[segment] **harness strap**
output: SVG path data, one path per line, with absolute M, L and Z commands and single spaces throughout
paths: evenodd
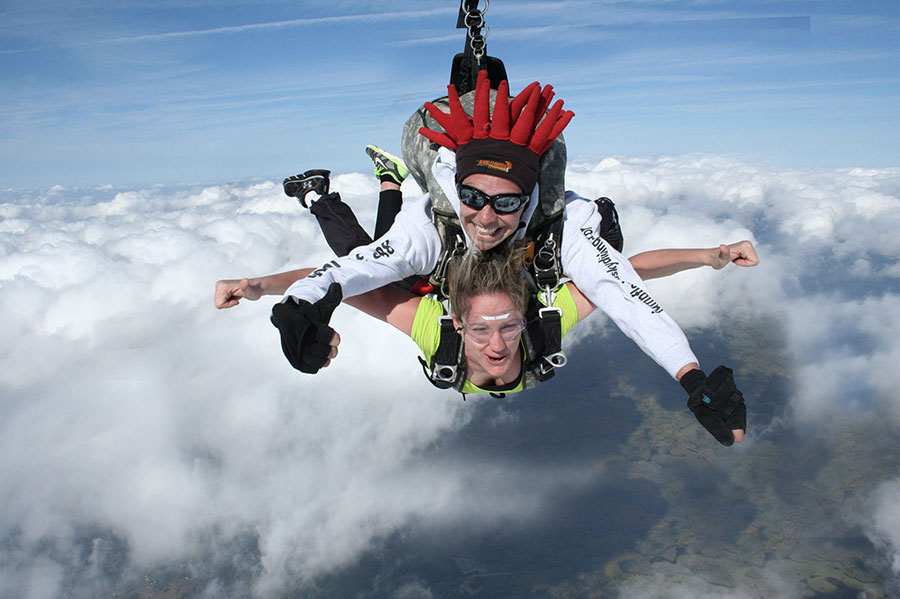
M 560 274 L 561 273 L 558 244 L 557 244 L 552 231 L 547 234 L 547 235 L 534 257 L 533 266 L 535 281 L 538 287 L 548 293 L 559 286 Z M 552 298 L 548 298 L 548 303 L 552 305 Z
M 440 334 L 438 347 L 428 364 L 420 356 L 419 360 L 428 379 L 437 387 L 443 389 L 455 387 L 460 379 L 465 380 L 465 368 L 463 356 L 462 338 L 457 332 L 451 316 L 445 315 L 440 317 Z
M 449 293 L 447 277 L 447 271 L 451 259 L 455 256 L 462 256 L 466 250 L 466 243 L 461 229 L 454 225 L 449 225 L 439 220 L 435 214 L 435 223 L 439 230 L 442 240 L 442 250 L 435 268 L 429 277 L 428 282 L 435 287 L 435 292 L 441 298 L 449 298 Z
M 539 322 L 536 319 L 529 322 L 522 334 L 522 342 L 525 353 L 524 367 L 527 373 L 530 377 L 526 376 L 525 380 L 527 388 L 528 379 L 531 377 L 539 382 L 543 382 L 551 378 L 555 374 L 552 368 L 548 370 L 541 368 L 543 346 L 545 342 L 545 336 Z
M 478 8 L 479 0 L 461 0 L 459 14 L 457 22 L 457 28 L 467 30 L 464 52 L 455 55 L 451 68 L 450 82 L 457 90 L 460 95 L 475 89 L 478 72 L 482 70 L 487 70 L 492 89 L 497 89 L 501 81 L 508 79 L 503 62 L 498 58 L 487 55 L 487 45 L 486 41 L 490 30 L 485 23 L 484 16 L 488 10 L 489 1 L 485 0 L 485 7 L 482 11 Z
M 545 345 L 542 357 L 541 368 L 548 371 L 554 368 L 560 368 L 566 365 L 567 358 L 561 348 L 562 332 L 562 327 L 561 323 L 562 311 L 559 307 L 552 306 L 540 308 L 538 316 L 541 328 L 544 333 L 545 339 Z
M 539 382 L 543 382 L 554 376 L 556 368 L 560 368 L 566 365 L 567 358 L 561 348 L 562 332 L 562 326 L 561 322 L 562 312 L 561 308 L 553 306 L 537 308 L 539 303 L 535 297 L 529 310 L 531 316 L 522 337 L 526 355 L 525 368 L 531 376 Z
M 555 298 L 553 290 L 559 287 L 562 277 L 561 250 L 559 241 L 561 237 L 563 224 L 561 214 L 551 220 L 543 223 L 531 231 L 534 241 L 534 245 L 537 249 L 530 267 L 536 289 L 544 292 L 546 305 L 552 305 Z
M 617 251 L 622 252 L 624 241 L 617 211 L 613 202 L 609 197 L 600 197 L 594 201 L 601 216 L 601 224 L 600 235 Z

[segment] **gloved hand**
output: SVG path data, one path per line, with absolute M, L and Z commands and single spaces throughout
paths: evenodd
M 734 443 L 733 430 L 746 430 L 746 409 L 742 394 L 736 387 L 731 369 L 720 365 L 707 377 L 703 371 L 698 369 L 692 370 L 683 375 L 680 381 L 681 385 L 689 395 L 688 406 L 702 426 L 723 445 L 730 446 Z
M 331 350 L 330 342 L 335 333 L 328 323 L 334 310 L 342 299 L 342 290 L 340 284 L 332 283 L 324 297 L 313 304 L 290 297 L 285 301 L 274 306 L 272 311 L 271 322 L 280 331 L 283 352 L 293 367 L 302 372 L 314 374 L 328 361 Z

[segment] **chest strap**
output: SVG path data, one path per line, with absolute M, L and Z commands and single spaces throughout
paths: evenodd
M 561 347 L 562 333 L 562 327 L 561 323 L 562 311 L 559 307 L 551 306 L 541 308 L 538 313 L 538 320 L 544 336 L 544 348 L 541 357 L 540 369 L 544 372 L 549 372 L 556 368 L 560 368 L 566 365 L 567 358 Z
M 528 323 L 522 337 L 523 345 L 525 349 L 526 357 L 524 366 L 527 374 L 525 388 L 530 388 L 539 382 L 543 382 L 553 377 L 556 369 L 565 366 L 567 362 L 567 357 L 561 348 L 562 332 L 562 309 L 554 306 L 543 307 L 534 296 L 530 303 Z

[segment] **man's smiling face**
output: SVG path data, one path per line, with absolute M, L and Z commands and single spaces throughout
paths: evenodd
M 477 248 L 483 251 L 490 250 L 512 235 L 518 228 L 521 217 L 524 210 L 524 206 L 515 212 L 508 214 L 497 214 L 491 205 L 486 205 L 481 210 L 476 210 L 460 202 L 460 219 L 462 226 Z M 475 188 L 488 195 L 507 194 L 519 194 L 523 193 L 519 186 L 507 179 L 491 175 L 478 173 L 469 176 L 461 183 Z

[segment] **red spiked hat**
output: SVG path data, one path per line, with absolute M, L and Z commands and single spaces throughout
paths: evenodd
M 448 85 L 449 115 L 428 101 L 424 105 L 444 131 L 435 131 L 422 127 L 419 132 L 432 141 L 456 152 L 457 171 L 456 179 L 459 183 L 471 174 L 480 173 L 498 176 L 515 182 L 526 193 L 531 193 L 537 181 L 541 155 L 546 152 L 574 116 L 573 112 L 562 109 L 563 101 L 559 100 L 547 111 L 554 94 L 551 85 L 542 86 L 534 81 L 510 101 L 507 81 L 502 81 L 498 87 L 492 116 L 490 110 L 490 84 L 485 70 L 479 72 L 475 93 L 472 118 L 466 114 L 454 85 Z

